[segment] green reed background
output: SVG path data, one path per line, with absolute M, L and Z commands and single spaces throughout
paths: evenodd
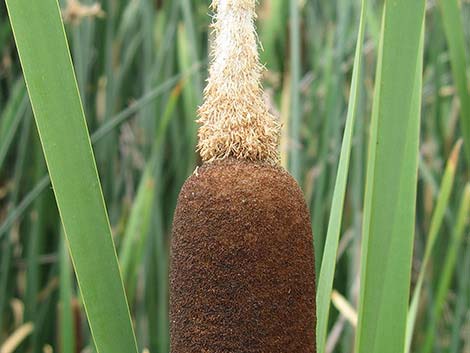
M 195 149 L 197 124 L 195 111 L 201 100 L 207 70 L 209 1 L 102 0 L 101 9 L 88 0 L 80 2 L 61 0 L 61 5 L 80 94 L 92 140 L 96 161 L 140 351 L 169 352 L 168 324 L 167 262 L 172 216 L 180 186 L 199 162 Z M 310 1 L 262 0 L 259 7 L 258 32 L 264 49 L 260 55 L 267 68 L 264 83 L 272 107 L 286 127 L 281 146 L 283 162 L 300 183 L 310 207 L 316 249 L 317 273 L 322 261 L 337 172 L 345 172 L 338 164 L 350 99 L 355 99 L 355 116 L 349 172 L 339 244 L 334 284 L 334 306 L 331 310 L 325 352 L 354 352 L 355 315 L 358 309 L 362 225 L 370 132 L 383 2 L 375 1 L 364 2 L 365 39 L 360 51 L 357 85 L 351 84 L 361 11 L 360 0 Z M 462 1 L 457 22 L 452 0 L 427 2 L 424 43 L 418 189 L 410 300 L 414 298 L 408 318 L 408 342 L 412 352 L 470 353 L 470 242 L 468 219 L 470 198 L 468 186 L 469 174 L 464 151 L 470 149 L 467 142 L 459 153 L 459 138 L 470 133 L 458 123 L 461 116 L 469 121 L 468 62 L 458 60 L 470 44 L 470 2 Z M 94 351 L 83 305 L 65 245 L 58 214 L 4 2 L 0 3 L 0 344 L 19 338 L 16 352 L 69 352 Z M 382 184 L 376 193 L 385 201 L 392 191 Z M 401 108 L 391 105 L 382 107 L 391 116 Z M 465 47 L 448 46 L 449 39 L 459 43 L 460 35 Z M 388 225 L 386 218 L 376 221 L 379 229 Z M 387 344 L 390 332 L 384 332 L 382 344 Z M 414 92 L 412 87 L 402 87 L 403 92 Z

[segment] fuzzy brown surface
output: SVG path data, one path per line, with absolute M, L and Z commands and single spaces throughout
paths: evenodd
M 187 180 L 180 194 L 173 225 L 170 283 L 170 313 L 171 353 L 315 353 L 315 281 L 313 248 L 309 214 L 301 191 L 294 179 L 280 167 L 232 160 L 212 163 L 202 167 Z

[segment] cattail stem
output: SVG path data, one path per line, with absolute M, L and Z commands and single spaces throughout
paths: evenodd
M 255 8 L 255 0 L 214 0 L 213 7 L 217 10 L 213 25 L 215 37 L 212 46 L 212 61 L 209 72 L 209 78 L 204 94 L 204 104 L 199 108 L 200 124 L 198 149 L 204 162 L 230 157 L 255 161 L 264 161 L 275 165 L 279 159 L 278 145 L 280 130 L 279 124 L 270 113 L 268 106 L 263 97 L 263 91 L 260 83 L 263 67 L 260 63 L 254 21 L 256 17 Z

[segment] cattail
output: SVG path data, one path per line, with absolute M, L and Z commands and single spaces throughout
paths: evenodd
M 315 278 L 313 249 L 309 215 L 301 190 L 294 180 L 279 164 L 278 144 L 280 128 L 264 100 L 260 81 L 263 68 L 259 61 L 255 25 L 255 0 L 215 0 L 213 6 L 216 11 L 211 65 L 203 104 L 199 110 L 199 140 L 198 149 L 204 162 L 188 179 L 181 190 L 174 218 L 171 252 L 170 291 L 171 353 L 241 353 L 245 352 L 274 353 L 315 353 Z

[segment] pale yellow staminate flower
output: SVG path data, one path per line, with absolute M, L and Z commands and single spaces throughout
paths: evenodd
M 263 91 L 260 81 L 263 69 L 259 60 L 256 31 L 254 21 L 256 17 L 255 10 L 256 0 L 214 0 L 212 5 L 216 11 L 214 19 L 214 41 L 212 45 L 212 60 L 209 71 L 209 78 L 204 93 L 204 102 L 198 112 L 200 117 L 197 122 L 201 124 L 198 132 L 199 138 L 198 149 L 203 160 L 210 161 L 231 157 L 255 161 L 262 161 L 275 164 L 279 161 L 278 145 L 280 130 L 280 125 L 273 116 L 269 113 L 269 109 L 263 97 Z

